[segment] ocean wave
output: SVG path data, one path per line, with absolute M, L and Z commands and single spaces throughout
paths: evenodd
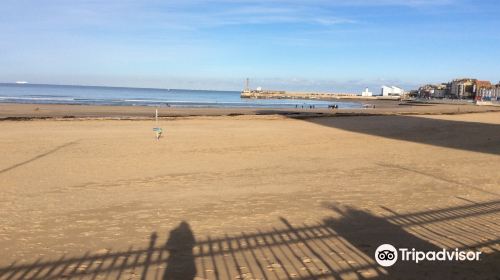
M 332 104 L 338 104 L 340 108 L 362 108 L 359 103 L 332 101 L 285 99 L 240 99 L 240 92 L 232 92 L 201 90 L 155 90 L 145 89 L 101 87 L 44 85 L 35 85 L 25 86 L 0 84 L 0 102 L 7 103 L 59 104 L 103 105 L 124 106 L 164 106 L 168 105 L 172 107 L 194 107 L 199 108 L 206 107 L 271 108 L 291 108 L 314 105 L 317 108 L 326 108 Z

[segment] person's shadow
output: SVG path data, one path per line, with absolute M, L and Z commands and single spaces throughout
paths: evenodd
M 171 231 L 166 244 L 166 249 L 169 253 L 169 256 L 167 260 L 167 267 L 163 276 L 163 280 L 193 280 L 197 273 L 193 253 L 193 248 L 195 244 L 195 239 L 192 230 L 187 222 L 183 221 L 176 228 Z

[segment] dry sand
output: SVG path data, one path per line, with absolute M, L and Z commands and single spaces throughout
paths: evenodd
M 500 112 L 460 115 L 343 117 L 294 119 L 281 116 L 245 116 L 193 117 L 161 120 L 160 125 L 167 133 L 157 142 L 152 131 L 155 122 L 142 120 L 44 120 L 0 122 L 0 279 L 58 279 L 77 275 L 87 279 L 194 279 L 276 279 L 384 278 L 489 279 L 500 276 Z M 446 248 L 470 248 L 484 252 L 480 262 L 398 263 L 391 268 L 383 268 L 374 263 L 374 250 L 383 243 L 423 250 Z

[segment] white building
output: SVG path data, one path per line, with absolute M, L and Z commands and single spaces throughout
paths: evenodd
M 365 91 L 362 92 L 362 96 L 365 97 L 369 97 L 373 96 L 373 93 L 368 90 L 370 89 L 366 88 Z
M 400 96 L 404 95 L 404 89 L 398 87 L 392 86 L 384 86 L 386 85 L 382 86 L 381 91 L 382 96 Z

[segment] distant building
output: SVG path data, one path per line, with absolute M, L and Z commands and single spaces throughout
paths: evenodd
M 368 90 L 370 89 L 366 88 L 365 91 L 362 92 L 362 96 L 365 97 L 369 97 L 373 96 L 373 93 Z
M 474 88 L 474 97 L 475 99 L 479 99 L 481 92 L 486 92 L 490 91 L 495 87 L 488 81 L 481 81 L 477 80 L 475 83 Z
M 488 86 L 488 84 L 480 84 L 477 86 L 478 90 L 477 88 L 476 100 L 481 101 L 488 101 L 499 102 L 500 100 L 500 83 L 496 85 L 492 85 L 490 82 Z
M 400 96 L 404 95 L 405 91 L 401 88 L 393 86 L 384 86 L 386 85 L 382 86 L 381 91 L 382 96 Z
M 483 81 L 475 79 L 460 79 L 452 81 L 451 86 L 451 96 L 456 98 L 463 99 L 477 99 L 478 95 L 481 91 L 487 91 L 492 89 L 495 87 L 488 81 Z
M 417 96 L 421 98 L 436 98 L 441 99 L 446 97 L 449 93 L 449 85 L 445 83 L 440 84 L 436 85 L 431 84 L 423 86 L 419 88 Z
M 476 90 L 475 86 L 476 80 L 474 79 L 456 79 L 458 80 L 453 80 L 451 83 L 450 94 L 452 98 L 464 99 L 473 98 L 474 98 Z
M 474 99 L 480 101 L 500 101 L 500 82 L 498 85 L 494 85 L 490 82 L 469 78 L 465 78 L 461 79 L 456 79 L 449 83 L 444 83 L 435 85 L 431 84 L 425 85 L 418 89 L 416 96 L 420 98 L 445 98 L 468 99 Z
M 420 97 L 419 96 L 419 91 L 417 90 L 412 90 L 410 91 L 408 96 L 412 98 Z

